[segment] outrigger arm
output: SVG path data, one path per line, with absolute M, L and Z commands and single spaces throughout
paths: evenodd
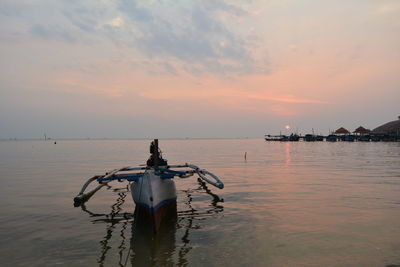
M 145 170 L 154 169 L 157 175 L 162 179 L 171 179 L 177 176 L 181 178 L 187 178 L 195 174 L 196 174 L 204 181 L 220 189 L 224 188 L 223 182 L 214 174 L 204 169 L 202 169 L 195 165 L 186 163 L 181 165 L 169 165 L 153 167 L 126 167 L 108 172 L 104 175 L 97 175 L 87 180 L 78 194 L 74 199 L 74 206 L 76 207 L 80 206 L 87 201 L 100 189 L 105 186 L 110 182 L 116 180 L 120 182 L 124 181 L 134 182 L 139 180 L 139 178 L 143 177 Z M 99 185 L 91 191 L 84 193 L 88 186 L 94 181 L 98 181 Z M 175 169 L 179 169 L 181 168 L 189 168 L 189 170 L 172 170 Z

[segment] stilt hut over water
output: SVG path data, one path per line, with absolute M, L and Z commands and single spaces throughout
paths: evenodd
M 343 127 L 341 127 L 335 131 L 335 134 L 338 135 L 338 139 L 342 141 L 355 141 L 352 139 L 350 140 L 350 132 L 346 129 Z
M 371 130 L 365 128 L 361 126 L 354 130 L 353 132 L 354 134 L 361 135 L 366 135 L 370 134 Z
M 346 135 L 351 133 L 346 129 L 343 127 L 341 127 L 335 131 L 335 134 L 342 135 Z
M 365 142 L 369 142 L 371 138 L 370 135 L 370 130 L 365 128 L 361 126 L 359 127 L 352 132 L 356 135 L 356 140 L 359 141 Z

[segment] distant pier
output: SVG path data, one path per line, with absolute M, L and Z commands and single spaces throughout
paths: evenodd
M 295 142 L 299 141 L 312 142 L 324 141 L 329 142 L 338 142 L 336 141 L 350 142 L 400 142 L 400 116 L 398 116 L 398 119 L 384 124 L 376 128 L 372 131 L 361 126 L 360 126 L 352 132 L 343 127 L 338 128 L 337 130 L 326 136 L 322 135 L 318 135 L 314 134 L 314 129 L 312 134 L 307 134 L 303 135 L 295 133 L 288 135 L 265 135 L 265 141 L 277 141 L 284 142 L 288 141 Z
M 294 142 L 302 141 L 305 142 L 400 142 L 400 136 L 378 135 L 338 135 L 332 134 L 327 136 L 319 135 L 305 134 L 307 135 L 265 135 L 265 141 Z

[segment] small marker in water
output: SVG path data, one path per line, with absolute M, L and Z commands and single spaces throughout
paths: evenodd
M 244 157 L 245 161 L 247 158 L 247 152 L 245 152 Z

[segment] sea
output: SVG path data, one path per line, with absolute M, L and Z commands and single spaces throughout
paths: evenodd
M 193 163 L 218 175 L 226 185 L 222 190 L 199 182 L 195 176 L 185 179 L 175 178 L 177 190 L 177 219 L 162 232 L 154 236 L 137 228 L 133 214 L 135 205 L 126 182 L 115 182 L 97 192 L 84 206 L 74 207 L 73 200 L 86 180 L 96 174 L 102 174 L 113 169 L 144 164 L 149 156 L 149 140 L 14 140 L 0 141 L 0 266 L 305 266 L 400 266 L 400 143 L 328 142 L 269 142 L 261 139 L 160 139 L 160 147 L 169 164 Z

